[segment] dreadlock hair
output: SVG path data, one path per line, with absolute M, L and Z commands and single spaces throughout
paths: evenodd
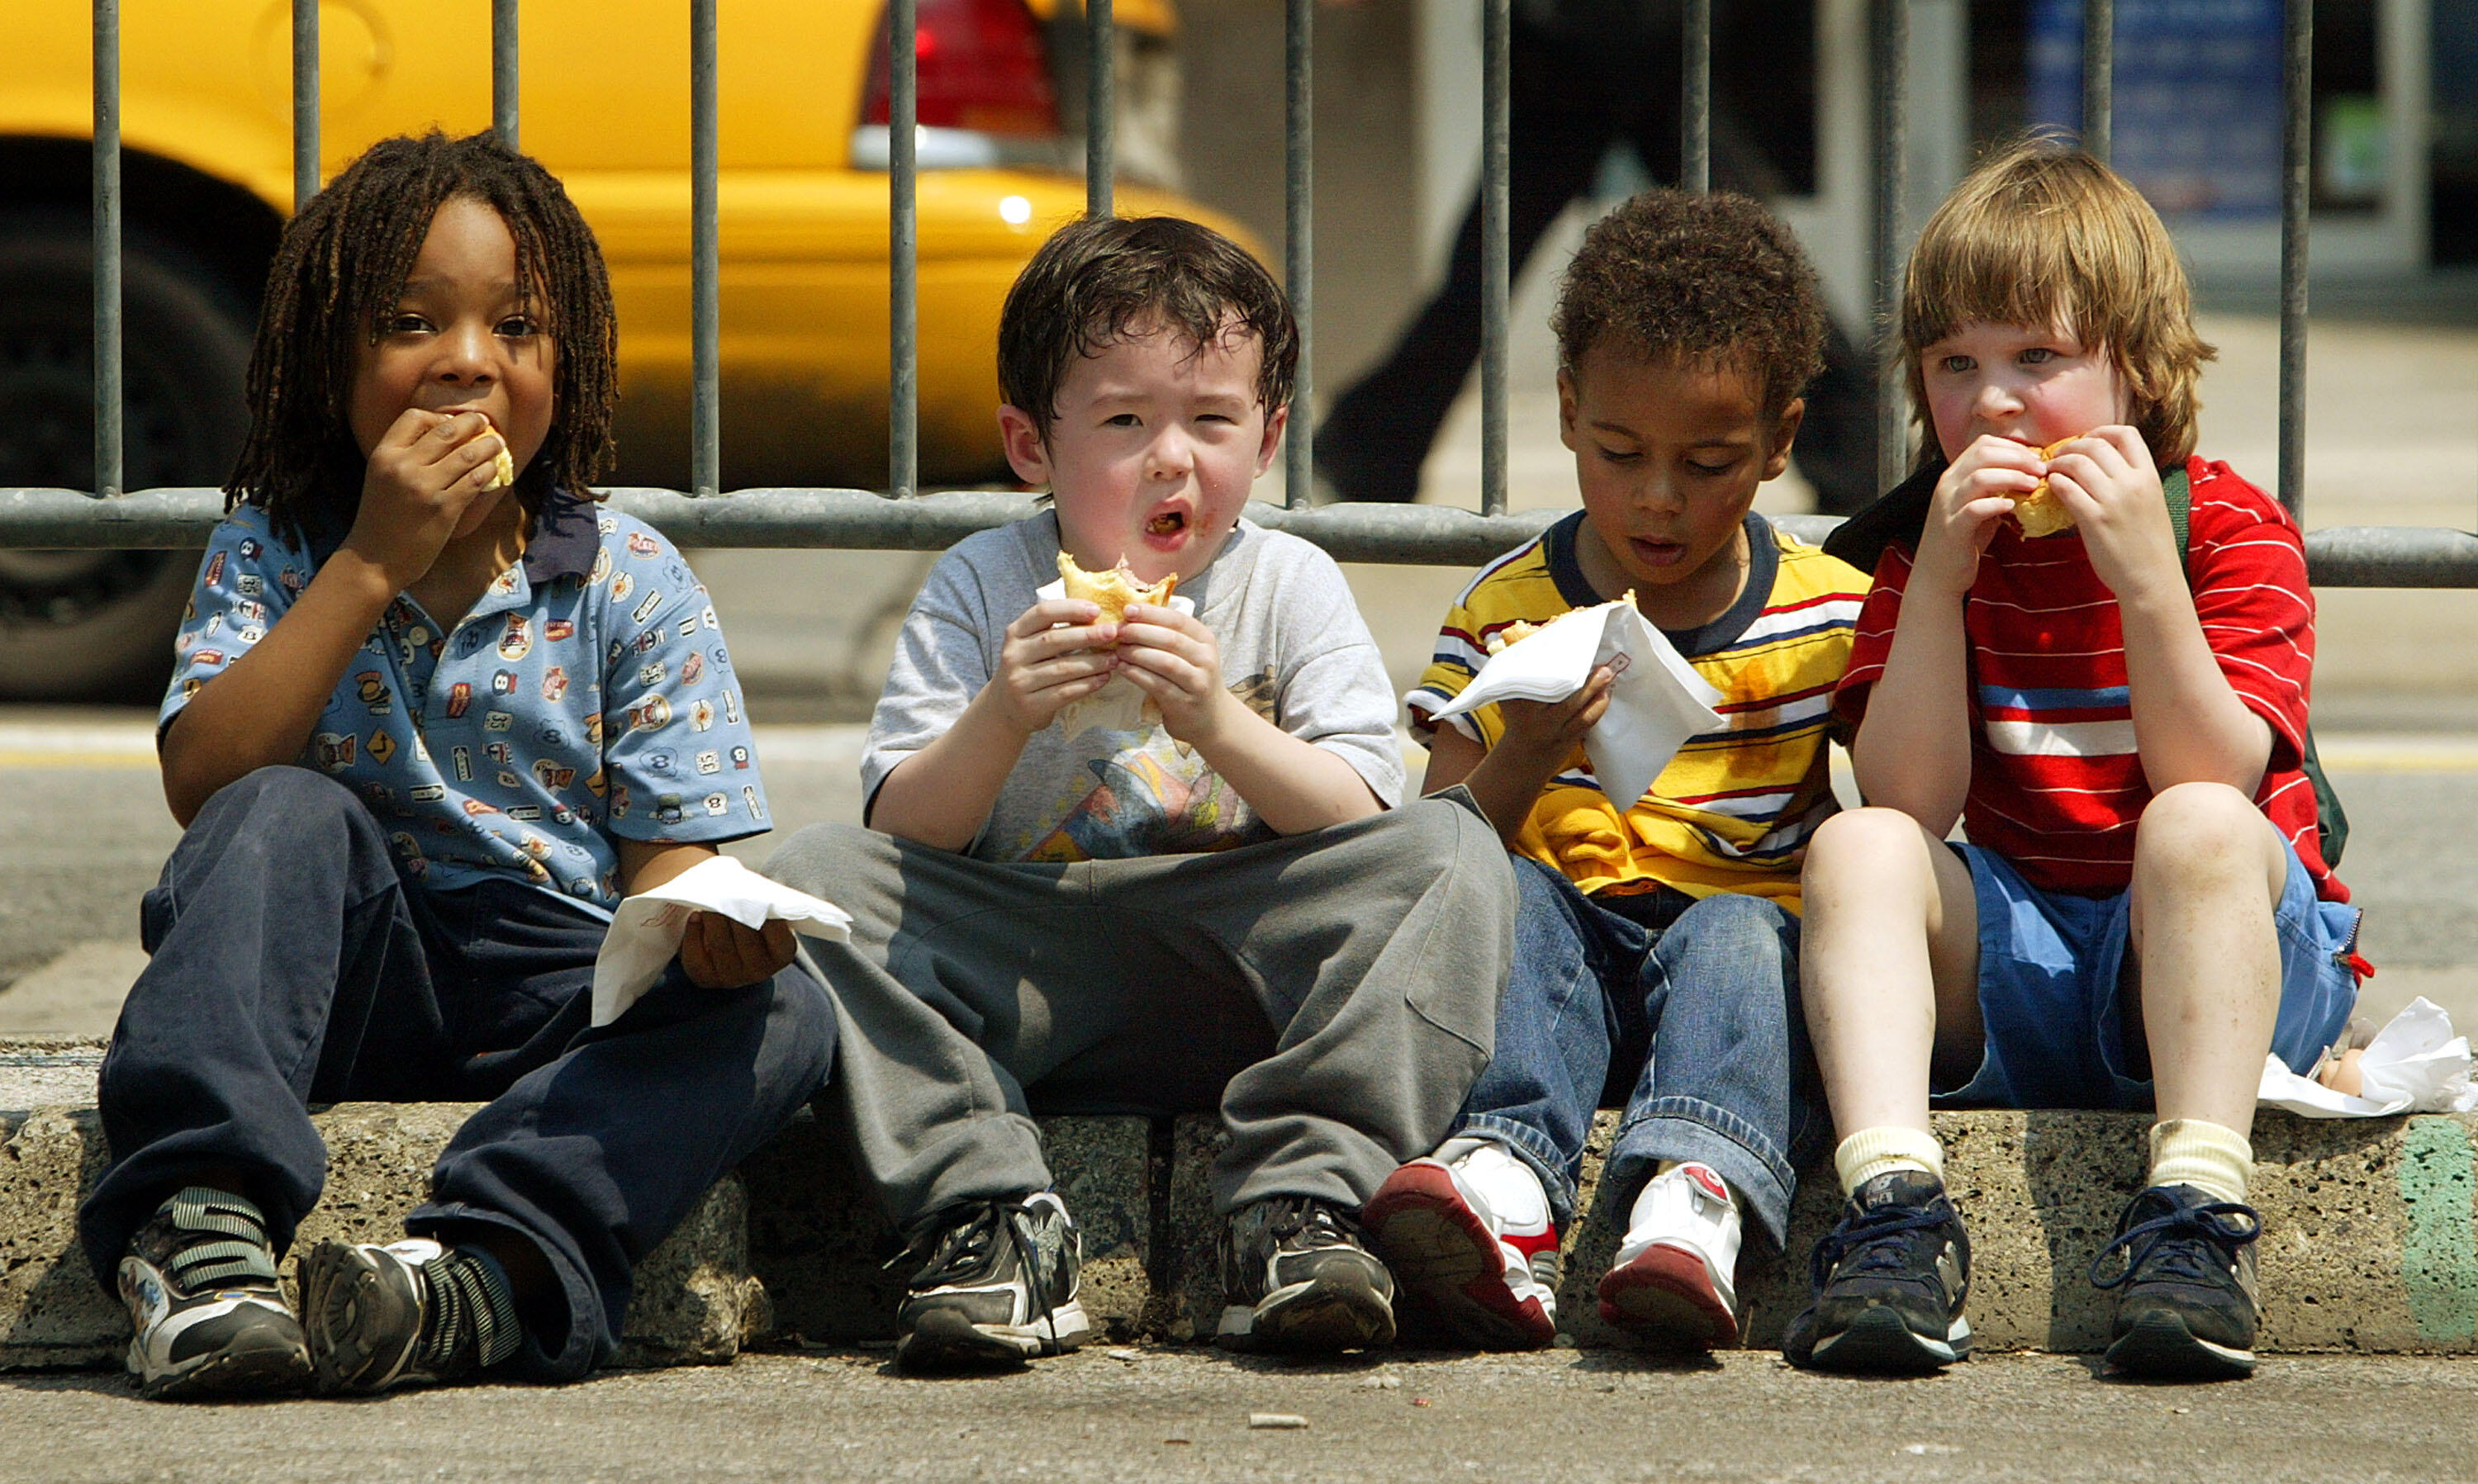
M 378 340 L 439 210 L 450 199 L 470 198 L 497 212 L 515 240 L 519 294 L 555 342 L 555 419 L 545 443 L 518 478 L 518 497 L 533 512 L 552 489 L 594 499 L 589 484 L 608 468 L 615 453 L 610 428 L 617 396 L 617 322 L 605 266 L 594 235 L 553 174 L 487 133 L 453 138 L 435 131 L 377 141 L 317 193 L 286 226 L 269 276 L 246 383 L 251 428 L 225 490 L 227 511 L 245 501 L 263 507 L 279 532 L 299 541 L 309 521 L 349 521 L 358 506 L 366 461 L 350 431 L 349 407 L 360 356 Z
M 1170 329 L 1197 351 L 1254 336 L 1262 350 L 1254 393 L 1270 416 L 1290 402 L 1299 353 L 1298 329 L 1287 298 L 1267 270 L 1246 249 L 1208 227 L 1176 216 L 1082 217 L 1064 225 L 1040 247 L 1019 276 L 1003 303 L 999 335 L 999 380 L 1004 401 L 1033 417 L 1045 440 L 1056 416 L 1058 391 L 1075 359 L 1097 356 L 1121 340 L 1155 329 Z

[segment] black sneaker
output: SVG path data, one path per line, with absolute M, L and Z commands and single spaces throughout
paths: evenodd
M 301 1326 L 283 1292 L 260 1210 L 244 1197 L 193 1186 L 163 1203 L 133 1238 L 118 1269 L 117 1284 L 134 1327 L 125 1364 L 145 1398 L 165 1400 L 282 1395 L 301 1389 L 312 1373 Z
M 469 1247 L 446 1247 L 430 1239 L 408 1239 L 389 1245 L 322 1242 L 300 1265 L 302 1302 L 317 1390 L 323 1394 L 371 1394 L 402 1384 L 460 1379 L 505 1359 L 517 1350 L 522 1337 L 506 1279 L 496 1263 Z
M 1971 1335 L 1963 1312 L 1969 1278 L 1969 1239 L 1940 1182 L 1924 1171 L 1898 1170 L 1868 1181 L 1853 1195 L 1836 1226 L 1818 1244 L 1812 1262 L 1813 1301 L 1786 1326 L 1783 1349 L 1792 1364 L 1815 1369 L 1900 1372 L 1926 1371 L 1967 1358 Z
M 1012 1201 L 977 1201 L 953 1209 L 903 1256 L 928 1252 L 898 1313 L 897 1363 L 908 1370 L 926 1371 L 986 1370 L 1017 1366 L 1035 1355 L 1070 1352 L 1090 1338 L 1091 1326 L 1078 1299 L 1081 1237 L 1057 1195 L 1045 1191 Z
M 2205 1192 L 2183 1184 L 2147 1188 L 2128 1203 L 2114 1237 L 2092 1263 L 2090 1280 L 2102 1289 L 2121 1289 L 2107 1361 L 2130 1373 L 2148 1377 L 2197 1380 L 2238 1378 L 2251 1374 L 2257 1363 L 2253 1348 L 2260 1314 L 2256 1276 L 2256 1242 L 2262 1228 L 2258 1215 L 2249 1205 L 2215 1200 Z M 2123 1270 L 2111 1278 L 2100 1274 L 2119 1248 L 2126 1251 Z
M 1325 1353 L 1390 1345 L 1395 1338 L 1394 1279 L 1384 1265 L 1365 1247 L 1359 1225 L 1333 1204 L 1307 1196 L 1277 1196 L 1255 1202 L 1234 1214 L 1225 1229 L 1223 1263 L 1226 1302 L 1215 1343 L 1235 1349 Z

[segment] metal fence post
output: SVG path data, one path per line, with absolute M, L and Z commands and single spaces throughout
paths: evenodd
M 92 140 L 93 365 L 93 480 L 96 493 L 106 497 L 120 495 L 124 480 L 121 238 L 119 0 L 95 0 L 92 15 L 93 137 Z
M 1086 141 L 1087 214 L 1103 218 L 1113 214 L 1115 108 L 1114 89 L 1115 34 L 1111 0 L 1085 0 L 1088 29 L 1088 57 Z
M 1688 192 L 1705 193 L 1710 189 L 1710 83 L 1711 0 L 1685 0 L 1682 30 L 1682 132 L 1681 187 Z
M 918 482 L 918 221 L 917 217 L 918 62 L 916 0 L 891 0 L 888 8 L 890 72 L 890 494 L 900 499 L 914 494 Z
M 297 214 L 321 187 L 322 177 L 320 145 L 320 55 L 318 0 L 292 0 L 292 77 L 294 211 Z
M 2313 0 L 2286 0 L 2284 22 L 2283 110 L 2284 113 L 2281 252 L 2281 319 L 2279 340 L 2279 413 L 2278 494 L 2281 503 L 2302 528 L 2304 512 L 2305 385 L 2306 380 L 2310 181 L 2312 138 L 2311 104 L 2313 38 Z
M 1298 358 L 1285 441 L 1285 503 L 1294 509 L 1308 504 L 1312 490 L 1314 424 L 1313 385 L 1313 13 L 1316 0 L 1287 0 L 1285 48 L 1286 283 L 1298 328 Z
M 2085 150 L 2103 163 L 2110 162 L 2111 149 L 2113 46 L 2113 0 L 2084 0 L 2084 31 L 2082 48 L 2082 139 Z
M 1876 184 L 1872 248 L 1878 348 L 1878 488 L 1888 490 L 1906 475 L 1908 440 L 1898 345 L 1897 322 L 1904 237 L 1902 217 L 1907 187 L 1907 100 L 1909 27 L 1909 0 L 1875 0 Z
M 1507 393 L 1510 273 L 1509 216 L 1510 145 L 1510 0 L 1483 0 L 1483 138 L 1481 186 L 1482 255 L 1481 345 L 1482 440 L 1481 475 L 1482 513 L 1488 516 L 1504 514 L 1506 502 L 1508 399 Z
M 518 0 L 493 0 L 492 15 L 493 128 L 500 141 L 512 152 L 519 148 Z
M 692 0 L 692 243 L 693 307 L 692 490 L 696 496 L 712 496 L 719 491 L 719 160 L 717 0 Z

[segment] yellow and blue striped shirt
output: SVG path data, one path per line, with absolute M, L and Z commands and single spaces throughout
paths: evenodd
M 1585 892 L 1636 893 L 1668 886 L 1697 897 L 1728 890 L 1777 899 L 1793 912 L 1800 908 L 1799 870 L 1806 840 L 1837 806 L 1831 792 L 1828 742 L 1842 736 L 1830 702 L 1851 653 L 1853 631 L 1869 581 L 1857 568 L 1793 540 L 1751 512 L 1746 524 L 1751 561 L 1740 599 L 1710 624 L 1666 636 L 1723 698 L 1716 706 L 1725 728 L 1689 739 L 1643 798 L 1622 808 L 1603 793 L 1580 748 L 1545 786 L 1517 840 L 1521 851 L 1561 871 Z M 1565 612 L 1605 601 L 1585 579 L 1574 552 L 1582 511 L 1481 569 L 1445 616 L 1432 660 L 1405 702 L 1424 736 L 1437 724 L 1429 719 L 1469 683 L 1484 661 L 1489 636 L 1518 620 L 1543 624 Z M 1504 731 L 1502 714 L 1493 706 L 1446 720 L 1486 747 Z

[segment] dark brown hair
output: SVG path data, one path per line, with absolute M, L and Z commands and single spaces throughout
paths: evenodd
M 1004 303 L 999 334 L 999 378 L 1004 401 L 1033 417 L 1045 438 L 1055 416 L 1058 390 L 1075 358 L 1095 356 L 1109 345 L 1157 326 L 1171 330 L 1197 349 L 1252 334 L 1263 348 L 1255 393 L 1269 415 L 1290 400 L 1298 357 L 1298 330 L 1287 298 L 1263 265 L 1238 244 L 1207 227 L 1176 216 L 1085 217 L 1067 224 L 1046 241 L 1017 278 Z
M 1567 268 L 1552 321 L 1562 369 L 1572 378 L 1588 351 L 1607 340 L 1649 362 L 1680 362 L 1732 369 L 1761 383 L 1763 416 L 1774 420 L 1822 368 L 1828 320 L 1814 272 L 1790 231 L 1758 203 L 1743 195 L 1656 189 L 1637 193 L 1592 225 Z
M 2194 333 L 2190 289 L 2172 239 L 2148 202 L 2126 180 L 2061 136 L 2036 134 L 2017 139 L 1977 166 L 1941 204 L 1923 229 L 1909 259 L 1902 300 L 1900 331 L 1906 367 L 1924 440 L 1932 440 L 1922 377 L 1922 352 L 1973 321 L 2067 331 L 2086 346 L 2106 345 L 2130 393 L 2132 422 L 2162 468 L 2184 462 L 2195 445 L 2200 366 L 2216 353 Z
M 278 530 L 298 541 L 309 517 L 349 522 L 360 498 L 366 462 L 351 434 L 349 408 L 360 355 L 377 342 L 441 206 L 457 197 L 479 201 L 499 214 L 515 241 L 519 293 L 555 343 L 555 419 L 545 444 L 518 479 L 518 495 L 532 510 L 552 488 L 592 498 L 589 483 L 608 469 L 614 451 L 610 429 L 617 394 L 617 330 L 607 274 L 595 239 L 557 179 L 532 159 L 506 148 L 490 133 L 453 138 L 435 131 L 376 142 L 317 193 L 285 229 L 269 276 L 246 386 L 252 425 L 226 490 L 228 509 L 245 501 L 263 506 Z

